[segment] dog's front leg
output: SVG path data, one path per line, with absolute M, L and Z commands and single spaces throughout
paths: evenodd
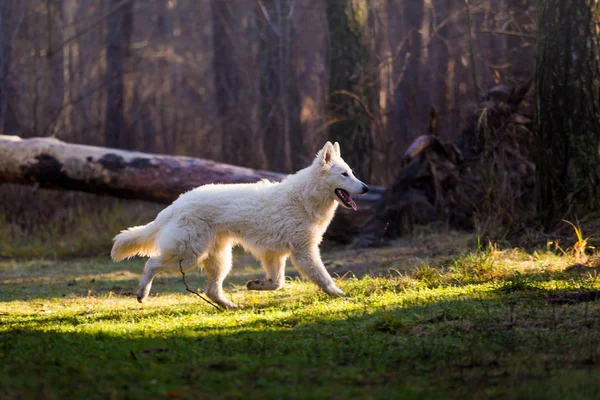
M 309 249 L 296 250 L 292 252 L 292 261 L 294 265 L 302 275 L 317 285 L 328 294 L 336 296 L 343 296 L 345 293 L 337 287 L 325 267 L 320 257 L 319 249 L 315 245 L 315 248 Z

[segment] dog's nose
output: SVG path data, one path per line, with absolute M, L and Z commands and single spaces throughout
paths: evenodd
M 368 192 L 369 190 L 368 186 L 367 186 L 363 184 L 362 191 L 363 189 L 362 193 L 364 194 Z

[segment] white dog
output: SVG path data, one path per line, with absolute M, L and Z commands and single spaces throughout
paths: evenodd
M 137 298 L 140 303 L 147 298 L 154 278 L 160 271 L 187 269 L 203 264 L 208 278 L 206 295 L 224 308 L 236 308 L 235 304 L 224 297 L 222 286 L 223 281 L 231 269 L 232 247 L 239 244 L 260 260 L 266 273 L 266 281 L 256 280 L 246 283 L 249 290 L 275 290 L 284 286 L 286 261 L 289 256 L 299 272 L 327 293 L 333 295 L 343 295 L 326 270 L 320 257 L 319 244 L 335 213 L 338 203 L 347 208 L 356 210 L 356 205 L 349 194 L 365 194 L 369 188 L 354 176 L 352 171 L 341 157 L 338 143 L 327 142 L 311 165 L 278 183 L 265 181 L 249 184 L 204 185 L 185 193 L 160 213 L 154 221 L 146 225 L 129 228 L 115 236 L 111 256 L 115 262 L 137 255 L 151 257 L 146 263 Z

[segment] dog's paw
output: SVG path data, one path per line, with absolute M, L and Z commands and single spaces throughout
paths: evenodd
M 147 291 L 140 289 L 137 294 L 137 300 L 139 303 L 143 303 L 148 297 L 149 293 L 149 291 Z
M 249 290 L 261 290 L 264 285 L 264 282 L 257 279 L 253 279 L 255 280 L 251 280 L 246 283 L 246 288 Z
M 246 286 L 248 290 L 276 290 L 280 288 L 282 286 L 277 284 L 270 279 L 268 280 L 262 280 L 254 279 L 256 280 L 251 280 L 246 283 Z
M 347 295 L 344 292 L 336 286 L 332 286 L 325 289 L 325 292 L 330 295 L 333 296 L 339 297 Z
M 234 303 L 229 301 L 220 301 L 222 302 L 218 302 L 218 303 L 223 309 L 231 311 L 232 310 L 236 310 L 241 308 L 243 308 Z

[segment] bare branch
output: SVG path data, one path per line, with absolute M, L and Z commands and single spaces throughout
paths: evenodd
M 185 274 L 182 267 L 182 261 L 184 260 L 180 260 L 179 263 L 180 271 L 182 275 L 182 279 L 185 286 L 186 290 L 187 291 L 195 295 L 203 300 L 215 308 L 219 311 L 224 311 L 221 308 L 209 300 L 207 299 L 197 292 L 189 288 L 188 284 L 186 283 Z M 201 293 L 204 293 L 203 289 L 202 291 L 201 289 Z
M 257 2 L 263 14 L 271 29 L 277 37 L 281 37 L 281 30 L 275 25 L 273 23 L 266 8 L 261 0 L 257 0 Z
M 484 29 L 483 29 L 476 31 L 479 33 L 488 33 L 513 36 L 535 39 L 535 33 L 526 33 L 514 31 L 502 30 Z
M 117 12 L 122 8 L 129 4 L 133 0 L 124 0 L 113 8 L 93 21 L 74 35 L 64 40 L 57 48 L 53 49 L 48 48 L 48 57 L 51 57 L 58 51 L 68 44 L 76 40 L 81 36 L 88 32 L 113 14 Z

